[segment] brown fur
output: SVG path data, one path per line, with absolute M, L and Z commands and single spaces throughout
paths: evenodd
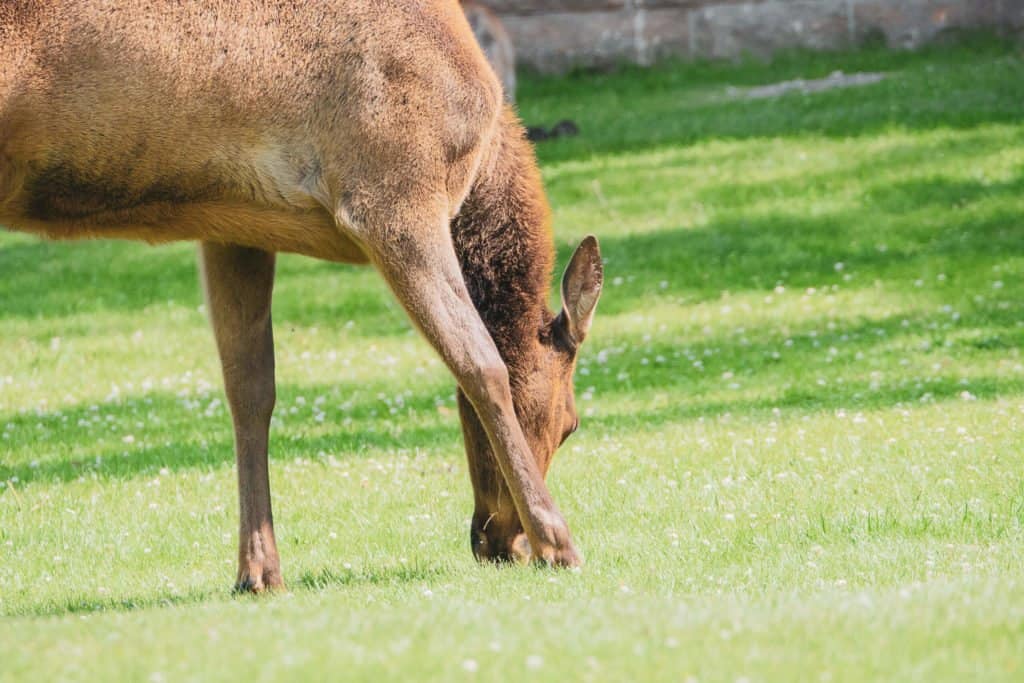
M 0 3 L 0 225 L 53 238 L 111 237 L 151 241 L 200 240 L 204 281 L 234 423 L 240 492 L 239 586 L 252 591 L 281 585 L 267 470 L 267 433 L 274 402 L 274 370 L 270 304 L 276 252 L 373 265 L 458 380 L 463 424 L 477 507 L 474 522 L 474 550 L 479 558 L 526 556 L 563 566 L 581 561 L 543 479 L 554 450 L 576 423 L 571 380 L 576 347 L 585 335 L 601 283 L 597 242 L 585 240 L 566 273 L 572 295 L 557 318 L 545 306 L 553 259 L 547 207 L 533 155 L 513 114 L 502 111 L 500 89 L 455 0 L 371 1 L 175 0 L 37 0 Z

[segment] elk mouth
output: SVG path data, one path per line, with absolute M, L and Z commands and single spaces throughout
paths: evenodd
M 497 514 L 474 515 L 471 531 L 471 549 L 478 562 L 527 564 L 532 558 L 532 550 L 528 539 L 518 519 L 510 520 L 499 520 Z

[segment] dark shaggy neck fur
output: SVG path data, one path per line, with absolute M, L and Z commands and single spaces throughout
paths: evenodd
M 520 357 L 538 337 L 541 328 L 550 318 L 547 301 L 554 258 L 548 206 L 532 148 L 523 135 L 522 127 L 510 111 L 506 111 L 492 149 L 475 185 L 452 225 L 452 237 L 470 295 L 513 376 Z

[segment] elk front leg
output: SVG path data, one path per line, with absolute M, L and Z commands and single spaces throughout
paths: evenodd
M 533 559 L 557 566 L 578 566 L 582 562 L 572 542 L 568 527 L 552 498 L 524 435 L 514 409 L 507 368 L 468 293 L 450 237 L 448 221 L 443 212 L 429 212 L 434 218 L 424 220 L 423 211 L 394 213 L 386 224 L 359 232 L 372 260 L 416 325 L 441 356 L 475 410 L 486 433 L 531 546 Z
M 283 587 L 279 558 L 274 535 L 268 472 L 268 442 L 270 421 L 275 402 L 274 358 L 271 316 L 271 304 L 275 258 L 274 254 L 254 249 L 205 243 L 201 247 L 202 272 L 210 317 L 221 361 L 226 393 L 233 419 L 239 487 L 240 522 L 239 561 L 236 590 L 254 592 Z

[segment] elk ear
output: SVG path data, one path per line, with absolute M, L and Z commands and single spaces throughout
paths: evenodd
M 594 235 L 589 235 L 582 242 L 575 252 L 563 276 L 561 288 L 563 306 L 559 321 L 563 326 L 569 337 L 576 345 L 582 343 L 590 328 L 603 283 L 603 267 L 598 242 Z

